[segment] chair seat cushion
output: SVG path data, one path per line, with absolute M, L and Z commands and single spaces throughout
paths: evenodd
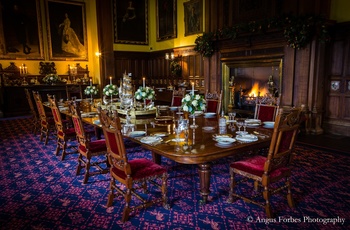
M 104 139 L 99 140 L 93 141 L 89 143 L 89 149 L 91 153 L 102 152 L 107 151 L 106 143 Z M 86 146 L 79 145 L 79 150 L 83 152 L 85 152 L 87 151 L 85 147 Z
M 257 176 L 262 177 L 262 176 L 264 172 L 264 165 L 267 158 L 259 155 L 260 156 L 256 156 L 240 161 L 235 162 L 231 164 L 230 163 L 230 167 L 235 169 L 249 173 Z M 280 176 L 289 171 L 289 168 L 285 167 L 281 167 L 274 170 L 270 172 L 270 176 L 271 178 Z
M 70 129 L 65 129 L 64 132 L 65 135 L 68 136 L 75 136 L 76 135 L 75 130 L 74 128 L 68 128 Z M 62 136 L 64 135 L 60 132 L 59 131 L 58 135 Z
M 131 168 L 132 174 L 130 175 L 133 179 L 134 180 L 138 180 L 149 177 L 156 176 L 160 175 L 166 172 L 166 169 L 163 167 L 147 159 L 133 159 L 135 160 L 130 160 L 129 163 Z M 126 174 L 121 170 L 114 167 L 113 166 L 112 171 L 112 172 L 122 179 L 126 179 Z

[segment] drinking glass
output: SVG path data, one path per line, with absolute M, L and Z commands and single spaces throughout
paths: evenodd
M 243 125 L 243 122 L 241 121 L 237 121 L 237 123 L 236 123 L 240 133 L 240 131 L 242 130 L 240 130 Z
M 232 113 L 228 113 L 229 117 L 229 119 L 231 122 L 235 120 L 236 114 L 236 112 L 230 112 Z

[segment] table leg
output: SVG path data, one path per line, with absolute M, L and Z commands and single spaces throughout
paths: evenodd
M 161 164 L 161 155 L 158 154 L 152 151 L 152 155 L 153 161 L 154 162 L 157 164 Z
M 208 163 L 203 163 L 205 164 L 200 164 L 198 165 L 199 167 L 198 171 L 200 180 L 200 194 L 201 194 L 203 199 L 200 202 L 200 204 L 206 204 L 207 202 L 208 196 L 210 193 L 210 189 L 209 191 L 210 186 L 211 168 L 210 164 Z

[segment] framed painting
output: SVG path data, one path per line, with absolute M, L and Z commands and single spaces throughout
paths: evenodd
M 43 44 L 42 25 L 39 0 L 20 0 L 14 1 L 4 0 L 0 0 L 1 11 L 0 30 L 0 59 L 13 59 L 36 60 L 44 59 Z
M 79 60 L 88 61 L 88 48 L 86 31 L 85 2 L 80 2 L 57 0 L 46 0 L 47 23 L 49 55 L 50 60 Z
M 113 7 L 114 29 L 114 42 L 117 43 L 131 44 L 142 45 L 148 45 L 148 0 L 139 0 L 127 1 L 113 0 Z
M 157 22 L 157 41 L 160 41 L 175 38 L 177 37 L 177 5 L 176 0 L 157 0 L 157 18 L 156 16 Z
M 201 33 L 203 32 L 203 5 L 202 0 L 192 0 L 190 1 L 182 3 L 184 4 L 184 16 L 185 22 L 184 20 L 185 30 L 185 36 Z

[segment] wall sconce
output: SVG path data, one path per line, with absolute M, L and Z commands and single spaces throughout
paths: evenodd
M 173 52 L 169 53 L 171 54 L 167 53 L 165 55 L 165 59 L 168 60 L 174 60 L 175 56 Z
M 96 53 L 95 51 L 95 56 L 99 58 L 101 55 L 101 53 L 97 51 Z

